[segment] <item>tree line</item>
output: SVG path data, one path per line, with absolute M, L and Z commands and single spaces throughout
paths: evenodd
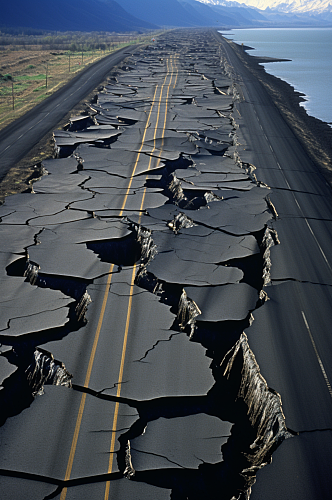
M 140 33 L 132 33 L 124 34 L 96 32 L 86 33 L 74 32 L 70 32 L 35 34 L 30 34 L 23 32 L 20 34 L 10 34 L 0 29 L 0 50 L 4 50 L 10 47 L 14 50 L 16 48 L 30 50 L 50 50 L 73 51 L 110 50 L 114 45 L 122 42 L 126 43 L 135 40 L 139 37 Z

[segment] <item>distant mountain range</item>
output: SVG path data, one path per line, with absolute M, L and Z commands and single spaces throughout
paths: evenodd
M 141 31 L 148 29 L 155 29 L 157 26 L 146 20 L 138 19 L 134 15 L 127 12 L 116 1 L 112 0 L 100 1 L 102 0 L 10 0 L 2 3 L 0 14 L 0 30 L 2 26 L 11 27 L 25 27 L 55 31 L 96 31 L 119 32 Z
M 246 3 L 223 0 L 119 0 L 119 3 L 114 0 L 12 0 L 1 6 L 0 27 L 14 27 L 40 29 L 54 31 L 74 31 L 139 32 L 160 27 L 200 27 L 207 26 L 224 28 L 241 27 L 323 26 L 332 25 L 332 7 L 329 0 L 242 0 Z
M 268 7 L 272 10 L 276 10 L 284 12 L 320 14 L 326 12 L 332 12 L 332 5 L 331 0 L 274 0 Z M 259 2 L 262 0 L 258 0 Z M 256 7 L 260 8 L 259 6 Z
M 326 18 L 326 15 L 332 12 L 332 0 L 238 0 L 238 2 L 225 0 L 197 0 L 202 3 L 211 7 L 220 7 L 248 6 L 256 8 L 263 11 L 268 15 L 271 11 L 290 14 L 305 14 L 313 16 L 321 16 Z

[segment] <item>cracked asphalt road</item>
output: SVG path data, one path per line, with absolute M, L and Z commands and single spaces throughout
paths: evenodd
M 129 51 L 128 47 L 119 50 L 115 53 L 92 65 L 74 78 L 71 82 L 60 89 L 54 94 L 0 132 L 0 181 L 8 171 L 12 167 L 31 150 L 33 146 L 62 119 L 67 113 L 71 109 L 89 94 L 99 83 L 103 81 L 113 66 L 121 62 L 125 56 Z
M 0 473 L 1 495 L 3 499 L 37 499 L 130 498 L 177 499 L 226 498 L 263 498 L 297 497 L 316 498 L 329 484 L 319 460 L 321 440 L 314 438 L 318 428 L 330 440 L 329 339 L 317 333 L 319 307 L 328 308 L 328 231 L 315 233 L 313 220 L 321 222 L 329 193 L 318 175 L 308 194 L 298 172 L 314 169 L 256 81 L 252 82 L 226 42 L 211 30 L 180 30 L 167 33 L 151 46 L 134 52 L 100 94 L 85 117 L 72 121 L 69 130 L 55 135 L 56 159 L 44 161 L 44 176 L 34 184 L 34 192 L 11 196 L 0 209 L 0 225 L 4 241 L 1 253 L 1 381 Z M 301 219 L 302 241 L 288 245 Z M 312 265 L 314 249 L 303 244 L 310 236 L 316 244 L 317 269 Z M 313 396 L 322 409 L 319 419 L 314 408 L 307 410 Z M 311 208 L 297 194 L 321 200 Z M 312 451 L 317 461 L 309 474 Z M 304 384 L 309 390 L 301 395 Z

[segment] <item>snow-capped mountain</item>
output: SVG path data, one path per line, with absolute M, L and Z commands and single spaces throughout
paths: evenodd
M 279 12 L 296 13 L 320 14 L 324 12 L 332 12 L 332 0 L 239 0 L 239 2 L 230 2 L 226 0 L 198 0 L 203 3 L 213 5 L 232 6 L 239 3 L 243 4 L 263 10 L 267 9 L 279 11 Z
M 268 6 L 269 8 L 285 12 L 304 13 L 313 13 L 332 12 L 332 4 L 331 0 L 287 0 L 285 1 L 275 0 Z M 257 0 L 260 2 L 264 2 L 264 0 Z

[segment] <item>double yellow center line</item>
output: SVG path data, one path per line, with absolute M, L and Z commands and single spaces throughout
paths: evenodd
M 161 108 L 165 86 L 167 89 L 165 103 L 164 120 L 161 133 L 162 140 L 164 137 L 166 126 L 168 101 L 170 89 L 175 75 L 175 79 L 173 85 L 174 89 L 177 79 L 177 70 L 175 60 L 172 55 L 169 61 L 167 59 L 167 72 L 163 83 L 160 88 L 158 100 L 158 105 L 156 121 L 153 138 L 154 144 L 150 157 L 148 168 L 148 172 L 152 166 L 153 154 L 156 149 L 156 140 L 158 132 Z M 107 280 L 101 309 L 88 366 L 84 383 L 84 387 L 88 388 L 91 376 L 93 365 L 106 308 L 111 283 L 114 264 L 111 264 Z M 133 268 L 125 328 L 120 366 L 117 387 L 117 397 L 120 397 L 121 391 L 129 328 L 133 296 L 133 291 L 136 273 L 136 263 Z M 65 477 L 64 481 L 69 481 L 73 465 L 79 435 L 86 399 L 86 393 L 83 393 L 81 399 L 69 456 Z M 133 180 L 144 144 L 146 137 L 147 131 L 150 126 L 151 115 L 155 105 L 159 85 L 156 85 L 154 95 L 140 146 L 119 215 L 121 217 L 124 211 Z M 119 409 L 118 401 L 115 406 L 112 429 L 112 436 L 110 450 L 110 455 L 108 469 L 108 473 L 112 473 L 118 415 Z M 104 500 L 108 500 L 110 489 L 110 481 L 106 481 Z M 64 487 L 61 493 L 60 500 L 65 500 L 67 493 L 67 487 Z M 140 211 L 142 214 L 146 192 L 145 187 L 142 197 Z M 157 166 L 160 161 L 160 152 L 157 161 Z

